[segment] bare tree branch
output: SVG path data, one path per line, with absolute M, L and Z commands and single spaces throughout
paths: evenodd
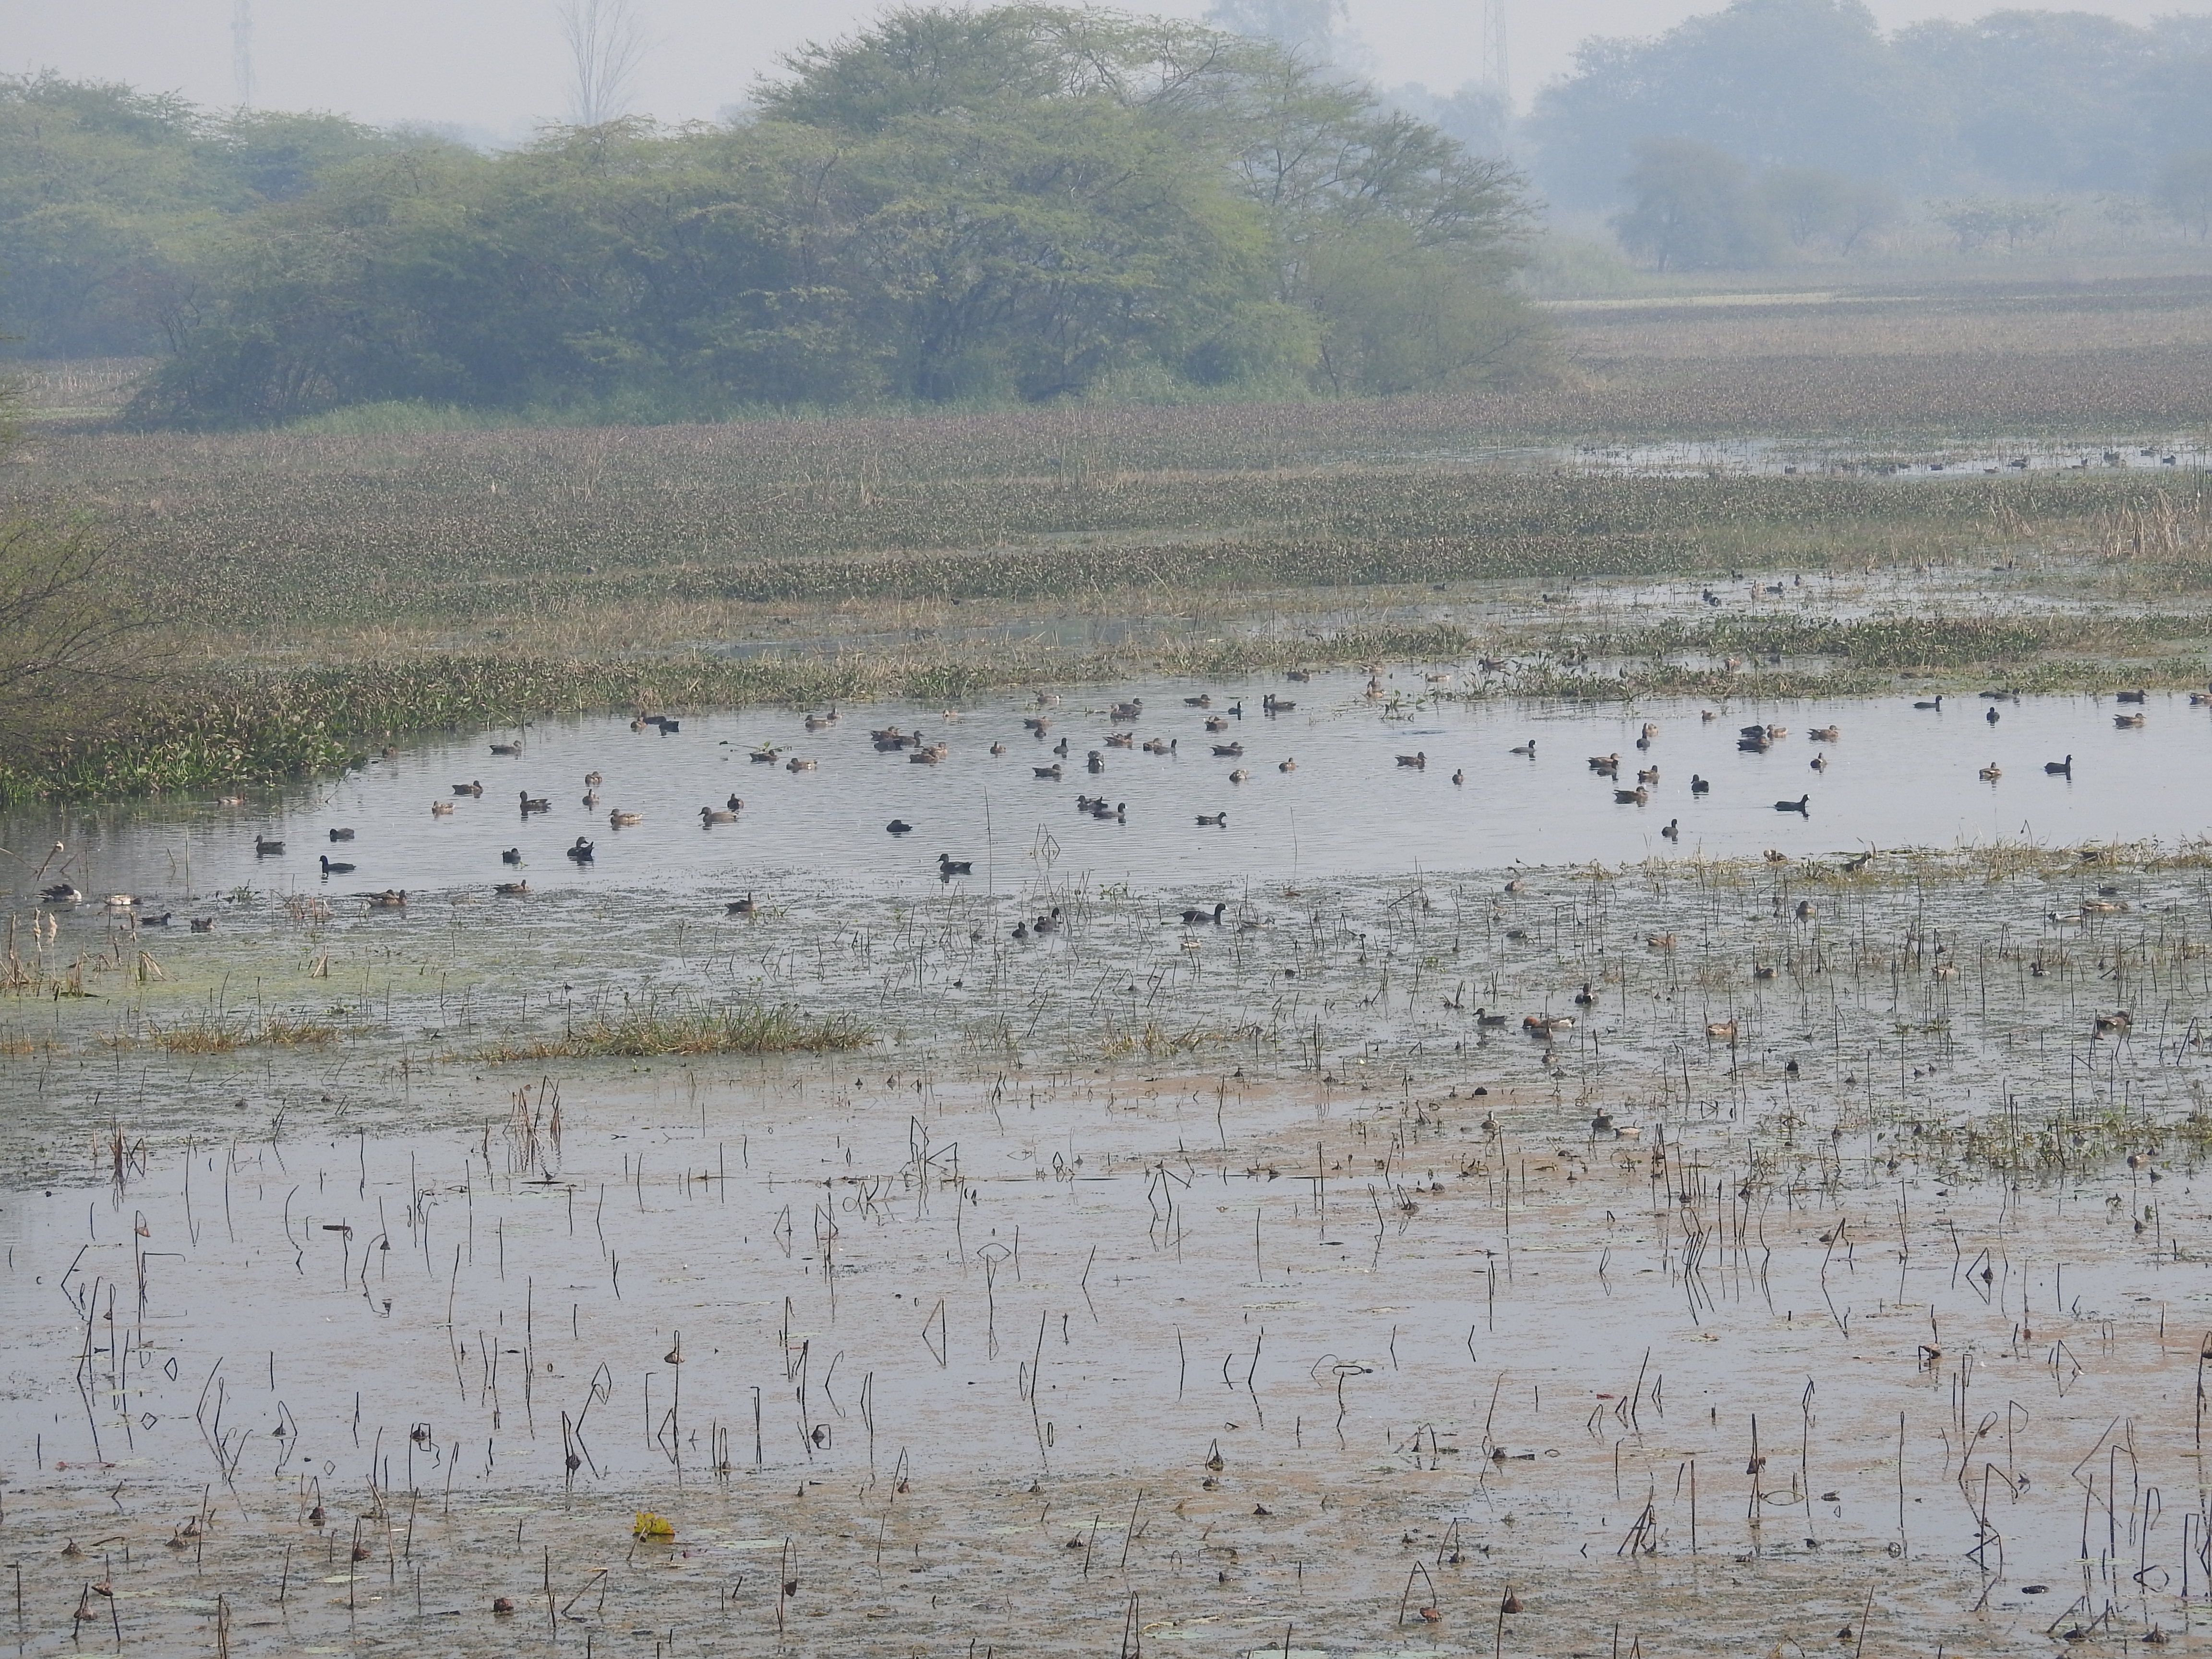
M 556 15 L 571 57 L 570 113 L 575 125 L 599 126 L 625 114 L 636 70 L 649 46 L 643 24 L 630 0 L 559 0 Z

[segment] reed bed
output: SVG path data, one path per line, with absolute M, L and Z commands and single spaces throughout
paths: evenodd
M 489 1064 L 571 1059 L 636 1059 L 670 1056 L 757 1055 L 795 1053 L 821 1054 L 865 1048 L 873 1036 L 865 1022 L 843 1014 L 812 1015 L 786 1006 L 757 1005 L 710 1009 L 676 1009 L 651 1006 L 588 1017 L 558 1036 L 493 1044 L 477 1055 Z

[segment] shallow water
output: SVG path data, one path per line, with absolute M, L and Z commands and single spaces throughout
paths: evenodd
M 938 854 L 972 862 L 976 891 L 1003 891 L 1047 869 L 1157 891 L 1237 893 L 1248 884 L 1696 855 L 1720 858 L 2025 839 L 2041 842 L 2195 838 L 2212 824 L 2212 711 L 2153 693 L 2143 730 L 2116 730 L 2112 702 L 2078 696 L 1944 702 L 1734 700 L 1705 720 L 1698 704 L 1668 701 L 1633 708 L 1455 700 L 1408 671 L 1370 699 L 1358 674 L 1253 685 L 1138 684 L 1145 717 L 1117 726 L 1087 697 L 1043 708 L 1012 696 L 959 712 L 873 704 L 814 734 L 778 710 L 687 716 L 670 738 L 609 719 L 533 726 L 520 759 L 491 757 L 477 738 L 424 744 L 337 782 L 244 805 L 155 804 L 12 817 L 3 831 L 16 849 L 68 843 L 67 859 L 9 866 L 17 902 L 64 878 L 93 896 L 135 895 L 145 911 L 205 914 L 212 896 L 242 888 L 325 894 L 341 906 L 362 890 L 404 889 L 411 897 L 487 893 L 496 881 L 527 879 L 533 896 L 599 893 L 696 912 L 714 898 L 775 895 L 793 882 L 914 896 L 939 890 Z M 872 750 L 868 728 L 896 726 L 949 744 L 939 766 Z M 1587 757 L 1619 754 L 1620 787 L 1656 768 L 1646 805 L 1621 805 Z M 1213 735 L 1184 698 L 1204 694 L 1246 711 Z M 1790 734 L 1763 754 L 1738 751 L 1740 726 L 1784 725 Z M 1171 757 L 1102 747 L 1115 730 L 1176 743 Z M 702 829 L 696 813 L 737 794 L 740 822 Z M 1075 810 L 1079 795 L 1127 807 L 1125 818 L 1101 822 Z M 480 781 L 486 793 L 434 819 L 454 782 Z M 1278 717 L 1260 714 L 1260 696 L 1274 684 L 1298 707 Z M 1070 746 L 1060 779 L 1036 778 L 1063 735 Z M 581 835 L 598 850 L 582 868 L 562 854 Z M 581 805 L 586 772 L 604 774 L 598 808 Z M 516 804 L 525 790 L 554 807 L 525 818 Z M 611 830 L 611 810 L 641 812 L 641 824 Z M 334 878 L 317 874 L 325 855 L 358 866 Z M 749 762 L 760 744 L 779 745 L 778 763 Z M 282 854 L 256 855 L 257 837 L 283 841 Z M 1645 721 L 1661 728 L 1647 750 L 1635 745 Z M 1041 713 L 1052 725 L 1042 738 L 1022 726 Z M 1841 728 L 1832 744 L 1807 736 L 1827 724 Z M 2042 769 L 2071 754 L 2071 779 Z M 910 836 L 885 833 L 893 817 L 915 826 Z M 1774 810 L 1806 797 L 1804 815 Z M 1225 829 L 1195 822 L 1225 811 Z

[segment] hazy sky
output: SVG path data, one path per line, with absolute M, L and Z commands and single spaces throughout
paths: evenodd
M 377 123 L 406 119 L 453 122 L 519 136 L 535 121 L 562 115 L 565 62 L 550 0 L 252 0 L 257 102 L 265 107 L 331 109 Z M 0 70 L 51 69 L 70 76 L 118 79 L 220 105 L 232 101 L 231 0 L 0 0 Z M 806 6 L 756 0 L 639 0 L 656 42 L 638 77 L 637 109 L 664 118 L 708 117 L 741 96 L 752 78 L 797 41 L 840 33 L 878 8 L 856 0 L 821 0 Z M 1444 90 L 1479 73 L 1481 0 L 1350 0 L 1352 25 L 1371 50 L 1374 76 L 1387 84 L 1415 80 Z M 1653 33 L 1695 12 L 1718 9 L 1714 0 L 1507 0 L 1514 83 L 1519 99 L 1565 69 L 1575 43 L 1590 33 Z M 1885 26 L 1933 16 L 1968 17 L 2000 8 L 2004 0 L 1873 0 Z M 2099 9 L 2134 21 L 2199 7 L 2167 0 L 2111 0 Z M 1163 0 L 1146 9 L 1198 15 L 1206 0 Z

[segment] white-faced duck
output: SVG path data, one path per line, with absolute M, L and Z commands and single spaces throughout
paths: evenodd
M 895 836 L 902 836 L 912 832 L 915 826 L 902 818 L 895 818 L 887 823 L 885 827 L 887 833 Z
M 534 813 L 548 813 L 553 809 L 550 798 L 532 798 L 525 789 L 520 792 L 520 811 L 526 816 Z
M 254 849 L 257 856 L 281 855 L 285 850 L 285 842 L 280 839 L 271 840 L 257 835 Z
M 351 828 L 332 828 L 328 832 L 328 839 L 332 842 L 350 842 L 356 838 L 356 830 Z
M 1198 827 L 1213 827 L 1226 828 L 1228 816 L 1225 811 L 1213 815 L 1198 815 L 1196 820 Z
M 1226 908 L 1225 902 L 1218 902 L 1210 912 L 1200 908 L 1187 908 L 1182 912 L 1182 923 L 1187 927 L 1206 925 L 1219 926 Z
M 325 879 L 334 874 L 348 874 L 355 872 L 357 866 L 350 862 L 332 861 L 326 854 L 320 858 L 321 873 Z
M 1774 802 L 1774 810 L 1778 812 L 1793 813 L 1809 817 L 1809 795 L 1804 795 L 1794 802 L 1784 800 Z
M 565 850 L 565 856 L 579 864 L 594 861 L 595 847 L 589 840 L 580 836 L 575 842 Z
M 2047 775 L 2071 776 L 2071 757 L 2070 753 L 2060 763 L 2045 763 L 2043 769 Z

